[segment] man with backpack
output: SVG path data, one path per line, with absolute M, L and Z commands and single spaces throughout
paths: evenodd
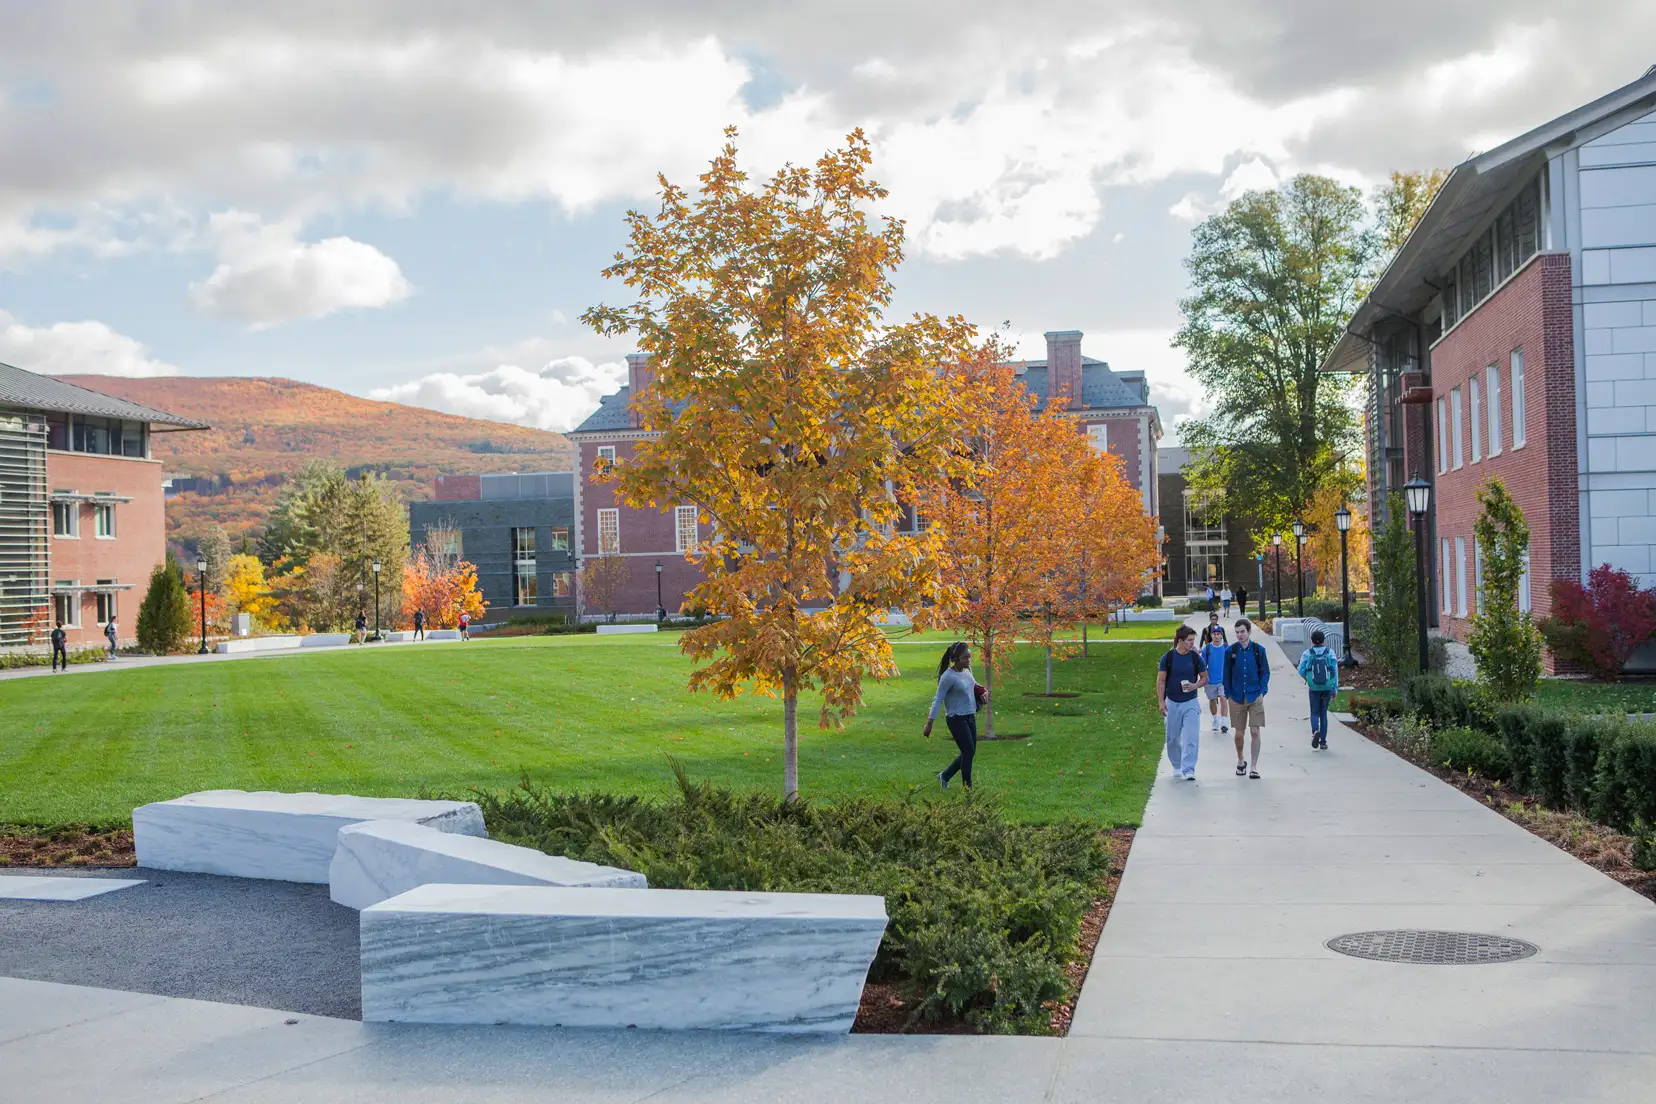
M 1332 649 L 1325 645 L 1325 634 L 1321 629 L 1311 632 L 1311 646 L 1301 655 L 1298 665 L 1298 673 L 1305 679 L 1309 691 L 1312 749 L 1327 750 L 1328 708 L 1334 695 L 1338 692 L 1338 664 Z
M 415 641 L 423 641 L 425 638 L 425 615 L 422 609 L 416 609 L 413 616 L 413 634 L 412 639 Z
M 61 669 L 66 672 L 69 664 L 66 646 L 67 634 L 62 621 L 58 621 L 55 628 L 51 632 L 49 637 L 51 649 L 51 666 L 54 673 L 59 670 L 59 663 L 61 658 Z
M 1159 664 L 1156 685 L 1156 699 L 1165 724 L 1166 751 L 1176 779 L 1194 781 L 1200 745 L 1200 704 L 1198 693 L 1208 680 L 1208 671 L 1194 645 L 1197 632 L 1187 624 L 1176 628 L 1174 648 L 1165 653 Z
M 1236 641 L 1225 652 L 1223 676 L 1226 697 L 1230 703 L 1231 719 L 1238 759 L 1236 773 L 1238 777 L 1245 775 L 1252 779 L 1259 780 L 1258 763 L 1261 745 L 1261 729 L 1265 722 L 1264 701 L 1269 685 L 1269 661 L 1264 647 L 1251 639 L 1251 622 L 1244 617 L 1235 623 Z M 1244 729 L 1251 729 L 1251 761 L 1244 758 Z

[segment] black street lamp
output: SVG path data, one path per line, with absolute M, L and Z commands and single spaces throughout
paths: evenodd
M 1266 618 L 1266 594 L 1263 584 L 1263 569 L 1264 553 L 1260 552 L 1255 556 L 1258 579 L 1258 590 L 1260 606 L 1260 611 L 1259 615 L 1261 619 Z M 1242 614 L 1246 615 L 1245 608 Z
M 1429 668 L 1427 586 L 1426 565 L 1425 519 L 1430 503 L 1432 488 L 1430 483 L 1417 474 L 1404 487 L 1407 506 L 1413 520 L 1416 533 L 1417 567 L 1418 658 L 1420 673 L 1425 674 Z
M 205 608 L 207 563 L 204 557 L 198 557 L 197 563 L 198 573 L 198 584 L 200 591 L 200 645 L 197 655 L 203 655 L 208 654 L 205 632 Z
M 1282 615 L 1281 560 L 1281 551 L 1282 537 L 1281 532 L 1273 533 L 1272 540 L 1275 551 L 1276 614 L 1279 619 Z
M 1301 550 L 1303 545 L 1306 529 L 1304 522 L 1296 519 L 1291 526 L 1296 542 L 1295 553 L 1296 575 L 1297 609 L 1296 617 L 1304 618 L 1303 607 L 1303 570 L 1301 562 Z
M 662 582 L 663 566 L 660 561 L 656 561 L 654 565 L 657 580 L 658 600 L 658 622 L 664 621 L 666 616 L 663 599 L 662 590 Z
M 372 566 L 374 581 L 376 611 L 374 637 L 376 641 L 382 640 L 380 617 L 380 576 L 382 564 L 378 561 L 373 561 Z
M 1352 514 L 1348 507 L 1343 505 L 1335 514 L 1335 523 L 1340 535 L 1341 554 L 1343 644 L 1343 656 L 1340 662 L 1340 666 L 1351 667 L 1355 665 L 1351 652 L 1351 631 L 1349 583 L 1347 554 L 1348 534 L 1351 526 Z

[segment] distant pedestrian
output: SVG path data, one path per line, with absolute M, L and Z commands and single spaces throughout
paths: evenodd
M 1259 780 L 1258 764 L 1261 744 L 1261 729 L 1265 723 L 1264 701 L 1269 685 L 1269 660 L 1263 646 L 1251 640 L 1252 623 L 1244 617 L 1236 622 L 1236 641 L 1225 652 L 1223 674 L 1226 696 L 1230 701 L 1231 720 L 1238 759 L 1235 774 Z M 1251 729 L 1251 760 L 1244 759 L 1244 732 Z
M 55 673 L 59 668 L 59 662 L 61 657 L 62 670 L 67 671 L 68 657 L 66 647 L 67 636 L 63 623 L 59 620 L 50 634 L 51 656 L 52 669 Z
M 1205 647 L 1209 642 L 1212 635 L 1216 630 L 1222 632 L 1219 613 L 1215 611 L 1208 614 L 1208 624 L 1203 628 L 1197 645 L 1198 649 Z
M 1156 686 L 1158 705 L 1165 720 L 1166 753 L 1176 778 L 1194 780 L 1200 745 L 1200 703 L 1198 693 L 1208 680 L 1206 664 L 1194 649 L 1196 631 L 1186 624 L 1176 630 L 1173 650 L 1166 652 L 1159 663 Z
M 1213 680 L 1211 672 L 1222 672 L 1227 642 L 1224 627 L 1216 623 L 1205 630 L 1200 652 L 1204 663 L 1211 675 L 1204 688 L 1209 707 L 1211 728 L 1214 733 L 1229 733 L 1229 711 L 1223 680 Z
M 1319 629 L 1311 633 L 1311 646 L 1301 655 L 1298 665 L 1298 673 L 1305 679 L 1309 694 L 1312 749 L 1327 750 L 1328 709 L 1332 699 L 1338 691 L 1338 662 L 1331 648 L 1325 646 L 1325 633 Z
M 461 641 L 469 641 L 470 617 L 463 609 L 459 616 L 458 625 Z
M 367 636 L 367 622 L 365 611 L 360 610 L 355 620 L 354 631 L 355 643 L 359 644 L 364 644 Z
M 413 640 L 422 642 L 425 638 L 425 626 L 426 620 L 423 610 L 416 610 L 413 616 Z
M 1232 590 L 1226 585 L 1220 593 L 1220 598 L 1223 610 L 1223 616 L 1227 619 L 1230 617 L 1231 607 L 1234 597 Z
M 1239 613 L 1245 617 L 1247 613 L 1247 591 L 1243 588 L 1237 588 L 1236 592 L 1236 597 Z
M 970 669 L 971 655 L 969 645 L 958 641 L 946 649 L 939 663 L 937 689 L 922 734 L 931 738 L 934 721 L 940 708 L 944 710 L 947 727 L 958 749 L 958 756 L 936 776 L 941 788 L 946 790 L 951 779 L 958 773 L 965 788 L 969 790 L 973 787 L 972 766 L 977 738 L 976 712 L 987 699 L 987 692 L 977 684 Z
M 1213 612 L 1216 608 L 1215 602 L 1216 598 L 1216 591 L 1210 583 L 1206 588 L 1205 594 L 1206 608 L 1209 612 Z
M 118 650 L 118 632 L 116 618 L 112 615 L 105 625 L 104 632 L 108 646 L 108 651 L 110 658 L 114 658 Z

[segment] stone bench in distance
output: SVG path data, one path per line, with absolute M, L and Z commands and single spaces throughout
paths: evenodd
M 636 872 L 575 860 L 489 839 L 449 833 L 408 821 L 382 820 L 347 825 L 339 830 L 337 846 L 329 870 L 330 897 L 335 903 L 360 910 L 428 883 L 543 886 L 647 889 L 646 877 Z
M 150 868 L 307 883 L 327 884 L 340 828 L 369 820 L 397 820 L 423 824 L 440 831 L 473 836 L 486 835 L 480 808 L 472 802 L 357 797 L 344 795 L 213 790 L 140 806 L 132 814 L 137 865 Z
M 591 889 L 429 884 L 362 910 L 359 914 L 363 1021 L 619 1028 L 737 1030 L 791 1033 L 847 1033 L 853 1024 L 867 973 L 886 927 L 885 901 L 879 896 L 636 889 Z

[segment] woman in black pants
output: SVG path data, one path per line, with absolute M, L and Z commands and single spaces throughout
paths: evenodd
M 960 752 L 950 765 L 937 775 L 941 787 L 946 790 L 951 780 L 958 771 L 966 788 L 972 788 L 972 762 L 977 740 L 976 718 L 978 686 L 970 670 L 971 651 L 964 642 L 956 642 L 945 651 L 939 665 L 937 690 L 923 733 L 930 738 L 935 717 L 940 707 L 944 709 L 949 730 Z

